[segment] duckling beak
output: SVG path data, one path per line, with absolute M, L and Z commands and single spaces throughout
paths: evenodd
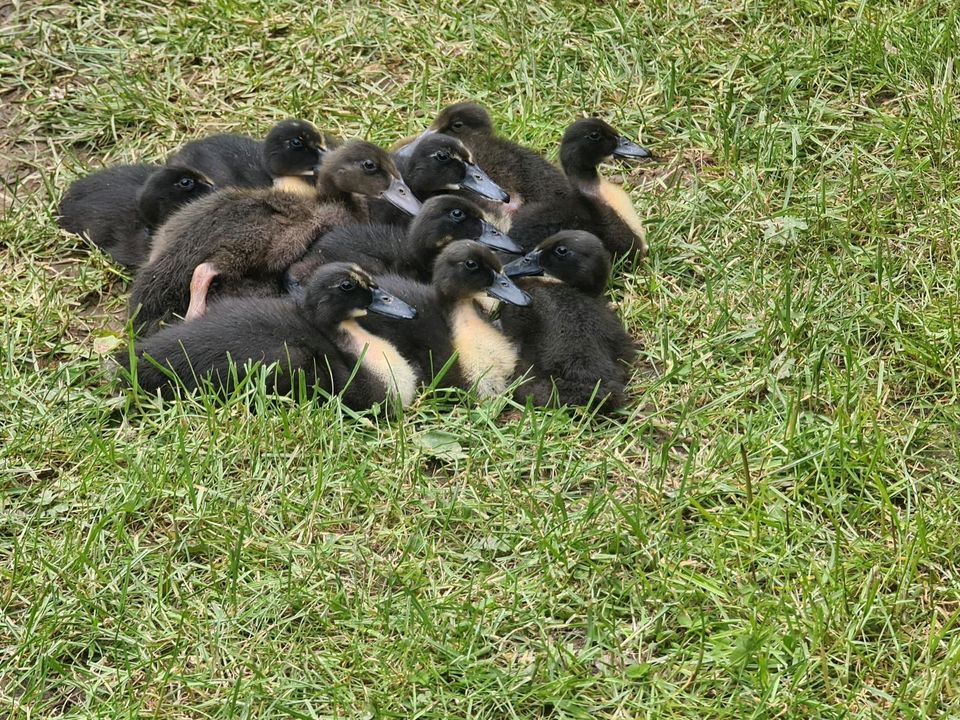
M 494 249 L 513 254 L 523 253 L 523 248 L 517 244 L 514 240 L 500 231 L 492 224 L 482 221 L 482 231 L 477 241 Z
M 409 187 L 399 178 L 392 177 L 389 188 L 381 193 L 381 197 L 400 209 L 409 214 L 415 216 L 420 210 L 422 206 L 420 202 L 413 194 Z
M 519 306 L 528 306 L 532 304 L 532 298 L 515 284 L 502 272 L 497 272 L 494 277 L 494 281 L 492 285 L 486 289 L 487 294 L 506 303 Z
M 407 144 L 394 151 L 394 156 L 401 159 L 405 159 L 411 156 L 419 143 L 427 136 L 436 132 L 437 131 L 434 129 L 429 128 L 416 136 Z
M 540 262 L 542 251 L 537 249 L 520 258 L 512 261 L 503 267 L 504 274 L 511 278 L 517 277 L 542 275 L 544 270 Z
M 370 312 L 378 313 L 385 316 L 403 319 L 412 319 L 417 317 L 417 313 L 416 309 L 398 298 L 378 288 L 372 288 L 373 299 L 367 308 Z
M 649 150 L 633 142 L 624 136 L 619 136 L 617 147 L 612 154 L 617 157 L 632 159 L 652 159 L 653 155 Z
M 509 202 L 511 196 L 492 180 L 478 165 L 471 163 L 466 163 L 466 172 L 463 180 L 461 186 L 474 192 L 483 197 L 488 199 L 505 203 Z

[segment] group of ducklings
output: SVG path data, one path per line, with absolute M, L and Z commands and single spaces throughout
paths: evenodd
M 631 338 L 604 297 L 614 257 L 641 257 L 646 251 L 642 224 L 623 190 L 600 176 L 597 166 L 611 157 L 650 158 L 652 154 L 597 118 L 579 119 L 565 130 L 560 146 L 561 170 L 531 150 L 498 136 L 484 107 L 467 101 L 446 107 L 425 131 L 391 152 L 359 139 L 342 142 L 303 120 L 279 121 L 262 141 L 238 135 L 215 135 L 186 143 L 161 166 L 123 165 L 102 170 L 73 182 L 61 201 L 59 220 L 62 228 L 85 236 L 135 272 L 128 311 L 137 337 L 133 351 L 118 356 L 135 384 L 164 396 L 208 384 L 227 392 L 257 365 L 270 366 L 270 390 L 280 393 L 338 395 L 356 410 L 392 399 L 408 406 L 423 386 L 459 387 L 486 397 L 502 393 L 520 377 L 517 399 L 537 403 L 622 407 L 635 349 Z

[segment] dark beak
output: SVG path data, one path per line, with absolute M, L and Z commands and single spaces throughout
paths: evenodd
M 391 317 L 403 319 L 411 319 L 416 318 L 417 314 L 416 309 L 398 298 L 378 288 L 372 289 L 373 298 L 367 309 L 372 312 Z
M 463 180 L 461 186 L 474 192 L 483 197 L 488 199 L 505 203 L 509 202 L 511 196 L 498 185 L 476 164 L 466 163 L 466 172 Z
M 533 251 L 522 257 L 512 261 L 503 267 L 503 273 L 511 278 L 518 277 L 543 275 L 544 270 L 540 262 L 542 251 L 538 249 Z
M 317 174 L 322 164 L 327 151 L 326 148 L 321 147 L 317 147 L 315 150 L 317 156 L 317 160 L 316 164 L 314 168 L 314 174 Z
M 407 213 L 414 216 L 419 212 L 422 206 L 420 202 L 413 194 L 409 187 L 400 178 L 392 178 L 390 185 L 381 195 L 382 198 L 389 201 L 393 205 Z
M 507 276 L 502 273 L 495 273 L 494 281 L 492 285 L 486 289 L 487 294 L 506 303 L 519 306 L 528 306 L 532 304 L 532 300 L 530 296 L 513 283 Z
M 653 158 L 653 154 L 647 149 L 633 142 L 624 136 L 619 136 L 617 147 L 612 154 L 617 157 L 633 159 L 649 159 Z
M 523 253 L 523 248 L 516 243 L 513 239 L 501 232 L 492 224 L 482 221 L 482 231 L 477 241 L 492 248 L 513 254 Z
M 408 143 L 397 150 L 393 153 L 396 158 L 403 159 L 409 158 L 412 154 L 421 140 L 425 137 L 436 132 L 434 129 L 428 129 L 415 137 Z

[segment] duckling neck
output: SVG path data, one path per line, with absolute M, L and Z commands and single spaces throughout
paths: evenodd
M 564 163 L 564 169 L 570 183 L 576 190 L 613 211 L 619 218 L 639 240 L 641 246 L 645 246 L 645 229 L 642 221 L 638 215 L 629 196 L 621 187 L 610 182 L 601 176 L 596 166 L 587 166 Z
M 508 339 L 482 317 L 474 303 L 476 298 L 471 297 L 457 301 L 451 308 L 449 317 L 453 348 L 458 354 L 458 362 L 466 380 L 475 388 L 479 397 L 489 397 L 503 393 L 513 376 L 518 359 L 516 351 Z
M 417 387 L 417 376 L 412 367 L 392 343 L 371 333 L 359 325 L 355 318 L 340 323 L 339 327 L 346 338 L 344 349 L 362 360 L 362 367 L 385 386 L 388 394 L 398 397 L 404 408 L 411 403 L 416 395 Z

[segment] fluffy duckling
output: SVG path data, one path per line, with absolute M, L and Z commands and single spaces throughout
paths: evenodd
M 407 232 L 395 225 L 351 225 L 338 228 L 316 240 L 303 258 L 288 270 L 288 277 L 294 287 L 302 282 L 316 266 L 333 261 L 353 261 L 375 275 L 390 272 L 408 275 L 423 281 L 429 281 L 434 260 L 444 247 L 459 239 L 472 239 L 502 252 L 518 253 L 522 250 L 516 243 L 485 220 L 479 207 L 467 199 L 451 195 L 443 195 L 429 198 L 411 223 Z
M 178 164 L 196 168 L 203 172 L 221 187 L 262 187 L 281 182 L 311 185 L 302 179 L 314 175 L 316 166 L 320 164 L 324 152 L 335 143 L 306 120 L 288 119 L 275 124 L 262 142 L 244 135 L 232 134 L 217 134 L 188 142 L 168 158 L 167 165 Z
M 380 286 L 403 297 L 417 309 L 418 317 L 404 327 L 392 326 L 373 316 L 362 318 L 360 323 L 374 334 L 389 339 L 419 371 L 424 382 L 430 382 L 456 351 L 457 360 L 443 379 L 443 386 L 474 389 L 481 398 L 501 394 L 516 375 L 517 355 L 514 346 L 489 320 L 479 308 L 477 301 L 491 297 L 504 303 L 522 306 L 530 304 L 532 299 L 503 274 L 500 262 L 492 251 L 476 242 L 460 240 L 448 245 L 435 260 L 432 284 L 426 285 L 397 274 L 380 276 L 376 279 Z
M 610 258 L 601 241 L 594 235 L 581 231 L 563 231 L 544 241 L 531 253 L 506 265 L 503 272 L 519 279 L 517 284 L 534 299 L 531 307 L 502 306 L 500 320 L 503 331 L 519 348 L 519 370 L 532 370 L 532 377 L 516 391 L 520 401 L 530 398 L 535 405 L 550 405 L 556 399 L 561 404 L 586 406 L 593 400 L 605 413 L 622 407 L 626 401 L 625 389 L 636 352 L 634 342 L 602 295 L 610 273 Z
M 459 191 L 475 200 L 485 199 L 499 203 L 507 203 L 511 197 L 501 188 L 478 166 L 469 150 L 456 138 L 440 134 L 435 134 L 425 138 L 409 153 L 404 155 L 394 154 L 404 180 L 419 200 L 424 201 L 437 194 L 446 194 Z M 371 218 L 373 222 L 382 223 L 404 224 L 409 222 L 409 217 L 401 214 L 395 209 L 383 203 L 371 203 Z
M 60 202 L 58 221 L 61 227 L 69 232 L 83 235 L 112 256 L 119 263 L 129 268 L 135 268 L 146 262 L 150 249 L 152 234 L 176 209 L 212 191 L 214 187 L 210 180 L 191 168 L 179 166 L 164 167 L 140 164 L 115 166 L 92 173 L 72 183 Z
M 251 188 L 271 185 L 273 179 L 264 162 L 263 143 L 253 138 L 237 134 L 215 134 L 187 142 L 167 158 L 166 165 L 184 165 L 197 168 L 221 187 L 242 187 Z
M 607 123 L 597 118 L 581 119 L 568 127 L 563 136 L 560 151 L 561 162 L 569 182 L 566 192 L 553 199 L 526 205 L 517 212 L 511 225 L 511 233 L 528 250 L 562 229 L 578 229 L 595 232 L 612 255 L 645 255 L 647 250 L 643 225 L 629 197 L 623 189 L 603 179 L 597 169 L 599 164 L 612 157 L 632 159 L 653 157 L 650 152 L 621 135 Z
M 365 197 L 384 197 L 414 214 L 420 206 L 403 182 L 390 156 L 376 145 L 352 140 L 328 155 L 317 178 L 318 187 L 311 196 L 277 189 L 227 189 L 189 205 L 173 215 L 157 234 L 149 264 L 139 273 L 132 287 L 129 309 L 140 334 L 150 334 L 176 313 L 189 320 L 204 314 L 211 286 L 216 279 L 218 295 L 257 293 L 271 295 L 279 293 L 283 274 L 292 263 L 302 256 L 312 240 L 336 227 L 365 219 Z
M 369 312 L 381 314 L 391 322 L 415 317 L 415 311 L 409 305 L 378 288 L 370 277 L 355 265 L 342 263 L 323 266 L 311 278 L 301 304 L 287 299 L 230 298 L 221 303 L 207 315 L 189 323 L 167 327 L 135 346 L 136 368 L 131 374 L 141 388 L 170 397 L 177 383 L 192 391 L 208 379 L 218 390 L 230 392 L 235 380 L 242 380 L 250 370 L 248 363 L 276 364 L 271 375 L 271 391 L 286 395 L 304 386 L 310 396 L 318 391 L 329 394 L 342 393 L 344 403 L 355 409 L 363 409 L 394 395 L 406 406 L 416 395 L 417 379 L 411 367 L 390 343 L 360 328 L 356 320 Z M 129 368 L 129 356 L 125 354 L 117 358 Z
M 490 211 L 500 213 L 502 229 L 508 230 L 514 213 L 524 204 L 552 199 L 567 192 L 568 182 L 561 171 L 535 151 L 496 135 L 489 114 L 485 108 L 473 102 L 462 102 L 444 108 L 425 132 L 397 152 L 402 155 L 411 155 L 425 139 L 436 133 L 444 134 L 459 139 L 471 152 L 477 163 L 487 171 L 496 183 L 510 195 L 510 201 L 500 206 L 490 206 Z

